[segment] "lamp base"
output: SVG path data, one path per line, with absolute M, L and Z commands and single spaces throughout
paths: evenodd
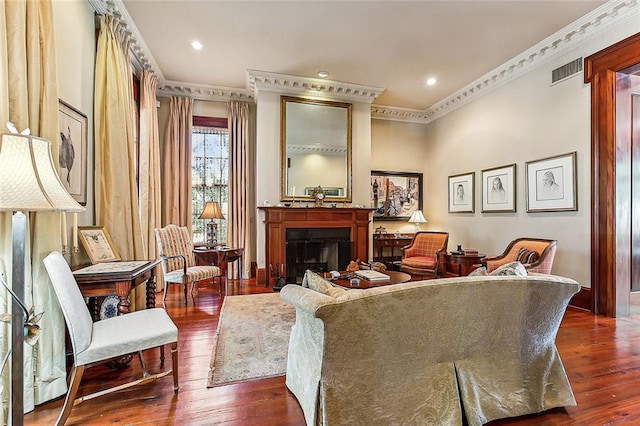
M 217 224 L 213 222 L 210 222 L 206 224 L 206 243 L 207 247 L 215 247 L 217 244 Z

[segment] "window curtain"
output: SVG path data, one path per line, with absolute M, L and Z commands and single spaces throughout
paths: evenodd
M 192 230 L 191 217 L 192 213 L 191 200 L 191 140 L 193 99 L 188 97 L 172 97 L 170 101 L 170 115 L 166 126 L 163 151 L 162 194 L 162 225 L 174 224 L 187 227 L 191 236 Z
M 252 244 L 250 220 L 250 212 L 255 210 L 251 208 L 249 197 L 250 173 L 251 167 L 249 145 L 249 105 L 244 102 L 231 101 L 228 105 L 229 153 L 229 197 L 228 232 L 228 244 L 233 247 L 243 247 L 246 259 L 254 250 Z M 249 262 L 243 262 L 244 271 L 238 271 L 237 262 L 232 262 L 230 272 L 234 278 L 248 276 Z
M 5 121 L 12 121 L 19 130 L 29 127 L 32 134 L 51 140 L 54 159 L 58 157 L 58 101 L 52 6 L 49 0 L 34 1 L 22 0 L 0 1 L 0 125 L 5 133 Z M 25 296 L 27 306 L 33 305 L 36 313 L 43 312 L 40 338 L 34 347 L 25 344 L 24 359 L 24 412 L 30 411 L 37 405 L 66 393 L 66 381 L 64 321 L 55 296 L 52 290 L 41 260 L 53 250 L 61 250 L 60 215 L 55 213 L 31 213 L 28 218 L 27 229 Z M 11 213 L 0 213 L 0 272 L 10 286 L 12 275 Z M 7 422 L 11 403 L 8 393 L 10 388 L 9 376 L 6 370 L 2 376 L 0 408 L 3 422 Z M 10 345 L 10 328 L 6 323 L 0 323 L 0 356 L 4 356 Z M 0 312 L 9 312 L 11 305 L 10 298 L 4 289 L 0 293 Z
M 141 226 L 143 242 L 147 249 L 148 259 L 154 259 L 158 257 L 155 239 L 154 228 L 161 227 L 160 162 L 158 120 L 156 101 L 157 78 L 150 72 L 146 70 L 142 72 L 140 84 L 140 110 L 139 165 L 139 193 Z M 155 276 L 162 277 L 161 266 Z
M 122 259 L 127 260 L 146 259 L 147 255 L 143 242 L 140 220 L 135 157 L 135 107 L 132 82 L 133 74 L 128 54 L 129 44 L 125 30 L 112 17 L 102 15 L 100 19 L 100 29 L 97 46 L 95 74 L 94 118 L 95 128 L 95 201 L 96 223 L 107 229 Z M 145 306 L 145 286 L 139 286 L 134 291 L 131 300 L 131 307 Z

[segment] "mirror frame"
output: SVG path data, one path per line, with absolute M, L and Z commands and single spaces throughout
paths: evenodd
M 333 196 L 325 195 L 324 202 L 337 202 L 350 203 L 352 200 L 352 104 L 343 102 L 296 97 L 286 96 L 281 96 L 281 121 L 280 125 L 281 141 L 281 178 L 280 201 L 291 201 L 295 200 L 304 201 L 314 201 L 314 197 L 310 195 L 294 195 L 287 194 L 287 184 L 286 180 L 287 172 L 287 156 L 286 143 L 287 139 L 286 130 L 286 111 L 287 103 L 300 103 L 323 106 L 328 106 L 341 108 L 345 108 L 347 112 L 347 144 L 346 173 L 346 196 Z M 322 182 L 315 184 L 322 186 Z

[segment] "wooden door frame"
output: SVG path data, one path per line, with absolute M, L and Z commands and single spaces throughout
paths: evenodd
M 591 196 L 592 200 L 591 217 L 591 309 L 594 313 L 612 317 L 625 316 L 629 314 L 631 253 L 629 241 L 631 230 L 630 221 L 620 220 L 627 216 L 625 199 L 629 197 L 630 187 L 629 178 L 615 173 L 618 165 L 628 164 L 632 152 L 616 139 L 616 73 L 632 66 L 640 62 L 640 32 L 584 59 L 585 68 L 584 81 L 591 84 Z

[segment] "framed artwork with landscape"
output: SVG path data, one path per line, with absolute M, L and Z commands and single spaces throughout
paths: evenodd
M 403 172 L 371 171 L 371 207 L 375 209 L 373 215 L 374 220 L 408 220 L 414 211 L 422 210 L 422 195 L 423 173 Z
M 501 212 L 516 212 L 516 163 L 513 164 L 482 170 L 481 174 L 482 178 L 482 213 Z
M 59 99 L 59 133 L 58 162 L 60 173 L 60 177 L 64 186 L 72 197 L 80 204 L 86 205 L 87 199 L 86 191 L 87 187 L 87 116 L 63 101 Z
M 475 210 L 474 194 L 475 196 L 475 172 L 471 172 L 450 176 L 448 178 L 448 195 L 449 213 L 473 213 Z
M 576 151 L 556 156 L 527 162 L 526 167 L 527 212 L 577 211 L 577 202 Z

